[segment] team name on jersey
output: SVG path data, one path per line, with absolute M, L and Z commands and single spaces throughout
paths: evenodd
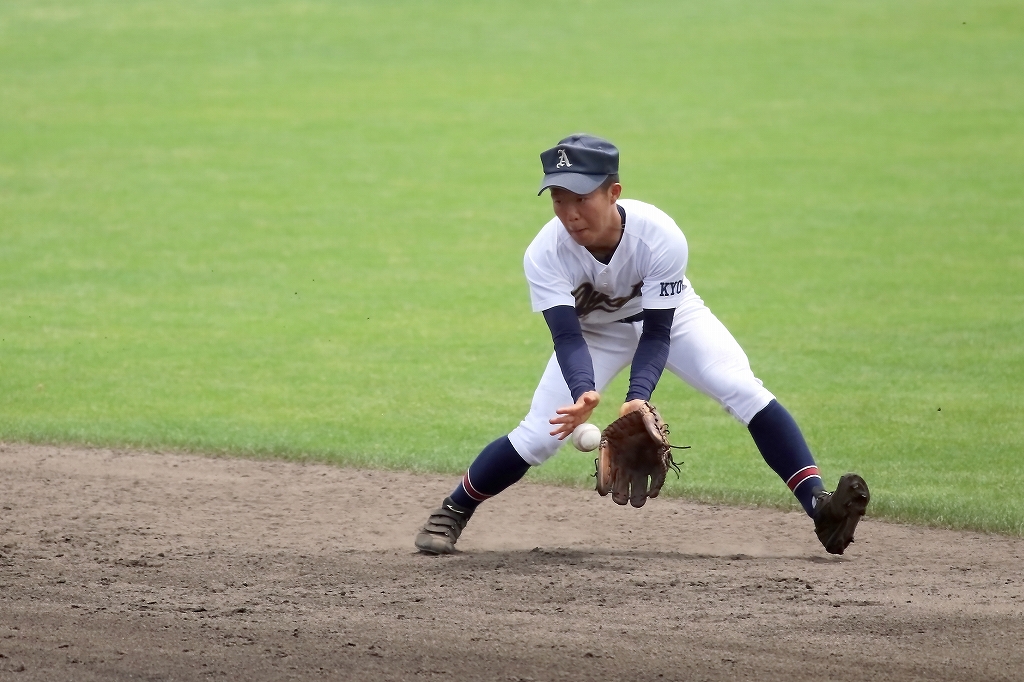
M 681 279 L 673 282 L 664 282 L 660 283 L 660 297 L 666 297 L 675 295 L 681 293 L 684 287 L 683 280 Z
M 613 298 L 595 289 L 591 283 L 585 281 L 571 292 L 574 297 L 577 316 L 582 317 L 596 310 L 608 312 L 614 312 L 620 309 L 631 300 L 640 296 L 642 288 L 642 282 L 635 284 L 628 295 Z

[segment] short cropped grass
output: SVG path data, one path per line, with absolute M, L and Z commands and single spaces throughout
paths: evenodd
M 574 130 L 603 134 L 620 144 L 625 195 L 653 202 L 673 215 L 690 239 L 692 283 L 746 349 L 756 373 L 800 421 L 830 483 L 846 470 L 859 470 L 872 485 L 874 515 L 956 527 L 1024 534 L 1024 343 L 1024 86 L 1024 10 L 1018 2 L 886 1 L 561 2 L 429 2 L 28 0 L 0 4 L 0 440 L 144 447 L 324 460 L 351 465 L 459 473 L 485 443 L 516 426 L 552 347 L 540 316 L 530 314 L 521 252 L 551 212 L 546 198 L 535 198 L 539 151 Z M 744 429 L 704 397 L 667 375 L 655 396 L 684 451 L 683 475 L 667 492 L 699 499 L 794 508 L 787 490 L 764 465 Z M 565 450 L 531 477 L 588 486 L 592 456 Z M 619 378 L 595 419 L 608 422 L 625 388 Z

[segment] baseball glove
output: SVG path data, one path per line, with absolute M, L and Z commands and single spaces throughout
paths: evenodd
M 673 460 L 668 436 L 669 430 L 654 406 L 645 401 L 640 409 L 627 413 L 607 426 L 602 433 L 599 456 L 596 462 L 597 493 L 604 496 L 611 492 L 613 501 L 620 505 L 630 504 L 638 508 L 644 505 L 648 497 L 657 497 L 663 485 L 669 468 L 679 473 L 678 463 Z

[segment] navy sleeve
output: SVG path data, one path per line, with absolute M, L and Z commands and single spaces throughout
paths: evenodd
M 575 403 L 584 392 L 595 390 L 595 382 L 593 364 L 589 349 L 583 337 L 579 321 L 574 307 L 566 305 L 559 305 L 543 311 L 544 318 L 551 332 L 556 357 L 567 385 Z
M 645 309 L 643 315 L 643 330 L 631 366 L 629 387 L 625 403 L 635 399 L 649 400 L 663 372 L 668 357 L 674 313 L 674 309 Z

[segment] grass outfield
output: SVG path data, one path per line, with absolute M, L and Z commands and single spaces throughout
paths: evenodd
M 1024 236 L 1021 170 L 1024 165 L 1024 8 L 1014 2 L 587 2 L 56 2 L 0 3 L 0 440 L 147 447 L 323 459 L 350 464 L 460 473 L 483 444 L 515 427 L 551 350 L 543 320 L 530 313 L 521 253 L 551 212 L 547 198 L 536 198 L 540 151 L 568 132 L 584 130 L 612 138 L 621 147 L 624 195 L 653 202 L 674 216 L 690 240 L 693 285 L 744 346 L 756 372 L 797 417 L 829 481 L 852 469 L 868 478 L 874 516 L 1024 534 Z M 684 475 L 667 492 L 708 500 L 795 506 L 741 427 L 708 400 L 668 375 L 654 396 L 685 452 Z M 531 477 L 587 486 L 592 456 L 566 450 Z M 625 388 L 621 377 L 597 414 L 608 422 Z

